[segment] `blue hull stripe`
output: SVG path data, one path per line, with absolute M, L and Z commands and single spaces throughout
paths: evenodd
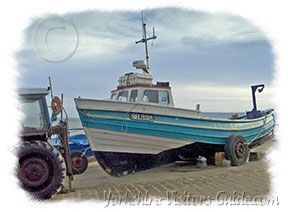
M 132 133 L 155 136 L 193 141 L 198 142 L 217 144 L 225 144 L 228 137 L 232 134 L 239 134 L 245 137 L 246 141 L 250 142 L 254 140 L 262 137 L 272 132 L 275 124 L 272 113 L 267 114 L 267 116 L 259 119 L 255 119 L 255 121 L 223 120 L 191 118 L 187 118 L 168 116 L 164 116 L 154 115 L 154 121 L 148 121 L 130 120 L 129 113 L 125 112 L 90 110 L 79 109 L 78 111 L 83 127 L 93 128 Z

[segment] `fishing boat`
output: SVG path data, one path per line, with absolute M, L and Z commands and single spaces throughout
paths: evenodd
M 169 81 L 153 83 L 153 78 L 150 73 L 147 41 L 156 39 L 154 28 L 152 37 L 146 38 L 146 24 L 143 22 L 143 38 L 135 43 L 145 43 L 146 60 L 132 62 L 135 68 L 143 70 L 143 73 L 136 72 L 128 73 L 120 77 L 118 87 L 111 92 L 111 98 L 107 100 L 101 100 L 80 98 L 75 98 L 76 107 L 91 149 L 102 168 L 109 174 L 113 176 L 120 176 L 151 168 L 176 161 L 185 158 L 197 158 L 199 155 L 209 157 L 215 156 L 215 152 L 225 152 L 225 157 L 231 161 L 232 165 L 240 165 L 246 162 L 251 148 L 262 143 L 265 137 L 273 134 L 275 124 L 273 108 L 262 111 L 257 109 L 255 92 L 263 92 L 264 85 L 258 85 L 252 86 L 252 93 L 254 108 L 242 115 L 235 115 L 226 119 L 219 119 L 202 117 L 198 104 L 194 110 L 175 107 Z

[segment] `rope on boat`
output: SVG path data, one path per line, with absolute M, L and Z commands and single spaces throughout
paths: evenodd
M 141 99 L 139 100 L 141 101 L 136 102 L 123 116 L 125 119 L 128 114 L 129 116 L 129 114 L 135 107 L 141 103 L 142 103 L 143 97 L 144 99 L 144 94 Z M 121 130 L 127 132 L 128 130 L 128 124 L 126 118 L 125 120 L 124 118 L 123 123 L 121 126 Z M 125 130 L 123 127 L 125 124 Z
M 254 138 L 255 139 L 252 139 L 250 143 L 254 142 L 260 134 L 264 128 L 265 124 L 266 126 L 267 119 L 267 115 L 265 112 L 265 117 L 263 125 L 257 134 Z M 274 116 L 273 117 L 274 119 Z
M 122 118 L 126 118 L 129 114 L 135 107 L 141 103 L 142 103 L 142 99 L 145 97 L 143 96 L 140 101 L 135 103 L 128 111 L 121 116 Z M 122 123 L 121 128 L 122 131 L 127 132 L 128 130 L 128 124 L 126 119 L 124 119 Z M 93 123 L 97 123 L 97 121 L 93 120 L 93 118 L 87 116 L 87 114 L 81 111 L 78 111 L 82 114 L 87 117 L 88 117 L 89 120 Z M 103 123 L 105 124 L 109 124 L 109 120 L 108 118 L 106 122 Z
M 272 134 L 274 137 L 274 131 L 276 124 L 276 119 L 274 113 L 272 113 L 274 124 Z

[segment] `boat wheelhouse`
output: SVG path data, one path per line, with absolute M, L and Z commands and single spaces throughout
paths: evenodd
M 111 100 L 127 102 L 142 103 L 148 103 L 157 104 L 169 107 L 174 107 L 174 104 L 170 85 L 169 87 L 169 82 L 158 82 L 155 84 L 151 83 L 153 79 L 151 74 L 134 73 L 132 72 L 122 76 L 118 79 L 119 84 L 116 90 L 113 90 L 111 96 Z

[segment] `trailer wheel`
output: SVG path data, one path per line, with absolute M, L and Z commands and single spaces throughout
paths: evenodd
M 29 193 L 33 197 L 31 198 L 42 200 L 51 198 L 55 194 L 60 191 L 66 174 L 66 171 L 64 161 L 60 153 L 53 147 L 45 142 L 39 141 L 34 141 L 30 142 L 26 142 L 18 148 L 17 154 L 18 158 L 17 175 L 20 182 L 21 187 Z
M 73 174 L 81 174 L 85 172 L 88 166 L 88 160 L 86 156 L 80 151 L 76 151 L 78 150 L 71 152 L 71 154 L 72 166 Z
M 231 135 L 228 139 L 226 144 L 225 145 L 225 154 L 227 159 L 230 160 L 232 165 L 237 166 L 244 164 L 247 160 L 249 155 L 249 147 L 244 137 L 240 135 Z

